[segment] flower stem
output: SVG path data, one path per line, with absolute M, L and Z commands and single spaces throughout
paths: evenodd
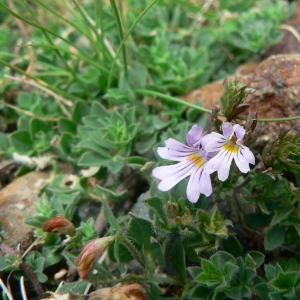
M 145 265 L 143 261 L 141 259 L 139 254 L 137 250 L 128 238 L 124 236 L 121 237 L 123 242 L 130 251 L 137 261 L 144 267 L 145 267 Z

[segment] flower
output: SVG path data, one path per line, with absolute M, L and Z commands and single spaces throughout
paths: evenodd
M 93 240 L 86 245 L 77 258 L 75 262 L 76 267 L 77 265 L 79 275 L 83 280 L 87 279 L 92 269 L 94 264 L 96 263 L 107 248 L 114 240 L 116 238 L 113 236 L 107 236 L 109 237 L 98 238 Z
M 241 172 L 246 173 L 250 171 L 249 163 L 255 164 L 255 158 L 252 152 L 247 147 L 242 144 L 245 133 L 245 129 L 240 125 L 236 124 L 232 126 L 229 122 L 223 122 L 222 127 L 223 135 L 213 132 L 203 137 L 202 141 L 202 145 L 206 152 L 218 153 L 206 163 L 204 167 L 204 171 L 209 174 L 214 173 L 212 172 L 217 171 L 219 180 L 224 181 L 228 178 L 229 174 L 230 166 L 233 159 Z
M 201 143 L 203 131 L 202 127 L 195 125 L 194 124 L 187 134 L 186 138 L 188 146 L 176 140 L 171 138 L 165 141 L 166 147 L 159 147 L 157 151 L 161 158 L 180 162 L 174 165 L 156 167 L 152 172 L 153 176 L 161 180 L 157 188 L 163 191 L 167 191 L 174 187 L 178 183 L 186 177 L 190 176 L 187 188 L 187 197 L 189 201 L 193 203 L 197 202 L 201 193 L 207 196 L 211 195 L 212 189 L 210 177 L 204 170 L 204 165 L 209 158 L 206 152 L 201 147 Z
M 59 215 L 57 216 L 52 218 L 47 220 L 48 221 L 43 222 L 42 226 L 42 230 L 45 232 L 57 232 L 63 234 L 67 234 L 70 236 L 74 236 L 75 234 L 75 226 L 67 219 L 63 215 Z

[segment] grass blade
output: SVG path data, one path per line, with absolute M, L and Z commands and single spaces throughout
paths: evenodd
M 116 4 L 114 0 L 110 0 L 111 5 L 113 9 L 117 23 L 119 33 L 120 41 L 121 42 L 124 40 L 123 29 L 121 20 L 120 15 L 117 8 Z M 126 50 L 125 43 L 123 47 L 122 46 L 123 61 L 125 77 L 128 78 L 128 66 L 127 61 Z
M 92 96 L 90 91 L 86 86 L 78 77 L 76 73 L 69 65 L 61 54 L 56 47 L 54 50 L 70 73 L 71 73 L 73 77 L 81 87 L 90 97 Z M 27 0 L 23 0 L 23 2 L 28 10 L 35 21 L 36 23 L 40 25 L 40 23 L 35 14 L 29 5 L 28 6 Z M 47 32 L 42 30 L 43 33 L 47 40 L 50 45 L 54 46 L 54 44 Z
M 130 28 L 122 41 L 117 51 L 113 62 L 111 68 L 108 80 L 108 88 L 110 88 L 114 70 L 118 57 L 125 43 L 133 30 L 138 23 L 143 17 L 151 8 L 151 7 L 155 5 L 159 0 L 153 0 L 144 10 L 135 21 Z

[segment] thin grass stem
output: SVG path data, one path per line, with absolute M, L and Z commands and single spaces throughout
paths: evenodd
M 81 100 L 81 98 L 77 97 L 62 90 L 41 80 L 33 75 L 29 74 L 25 71 L 1 59 L 0 60 L 0 64 L 1 64 L 8 67 L 13 70 L 29 78 L 30 78 L 39 83 L 43 86 L 55 92 L 60 95 L 65 97 L 76 101 Z
M 68 18 L 64 17 L 64 15 L 63 15 L 54 9 L 47 5 L 43 2 L 39 0 L 35 0 L 38 4 L 44 8 L 49 11 L 57 17 L 65 22 L 74 28 L 79 32 L 86 37 L 92 42 L 94 42 L 92 36 L 89 32 L 84 30 L 84 29 L 74 22 L 72 21 Z
M 111 5 L 114 12 L 117 23 L 119 35 L 120 41 L 121 42 L 124 40 L 123 29 L 121 18 L 117 8 L 116 4 L 114 0 L 110 0 Z M 123 63 L 124 69 L 125 77 L 128 78 L 128 66 L 126 52 L 126 50 L 125 43 L 122 48 L 123 59 Z
M 203 107 L 200 107 L 198 106 L 185 101 L 178 98 L 167 95 L 154 91 L 150 90 L 138 89 L 134 91 L 139 94 L 156 96 L 165 100 L 171 101 L 171 102 L 183 105 L 187 107 L 190 107 L 205 113 L 211 113 L 212 111 Z
M 41 25 L 31 21 L 27 19 L 15 12 L 10 9 L 2 3 L 0 1 L 0 7 L 4 8 L 4 9 L 14 17 L 28 24 L 41 30 L 49 33 L 65 42 L 76 49 L 80 52 L 82 53 L 83 51 L 79 47 L 57 33 Z M 89 55 L 87 52 L 86 55 Z
M 163 94 L 155 91 L 149 90 L 140 89 L 136 89 L 135 92 L 139 94 L 156 96 L 157 97 L 180 104 L 184 105 L 184 106 L 193 108 L 202 112 L 209 113 L 213 112 L 209 109 L 195 105 L 186 101 L 182 100 L 178 98 Z M 257 121 L 260 122 L 284 122 L 288 121 L 299 120 L 300 116 L 298 114 L 298 116 L 279 118 L 258 118 Z M 237 119 L 241 119 L 243 120 L 247 118 L 243 117 L 237 117 Z M 224 116 L 223 114 L 219 114 L 220 116 Z
M 114 70 L 118 57 L 125 43 L 135 27 L 138 23 L 143 17 L 159 0 L 153 0 L 138 17 L 132 25 L 125 36 L 120 45 L 116 53 L 116 55 L 112 64 L 108 80 L 108 84 L 107 88 L 110 88 Z
M 92 96 L 90 91 L 86 86 L 78 77 L 76 73 L 69 65 L 65 59 L 57 49 L 58 48 L 54 48 L 54 50 L 70 73 L 71 73 L 73 77 L 85 92 L 86 93 L 91 97 Z M 29 12 L 37 24 L 41 25 L 38 19 L 33 11 L 29 5 L 28 6 L 27 0 L 23 0 L 23 2 Z M 46 31 L 42 31 L 48 42 L 50 44 L 54 46 L 54 44 L 52 40 Z
M 93 60 L 79 54 L 64 48 L 59 46 L 46 44 L 29 44 L 25 46 L 42 47 L 48 48 L 55 49 L 55 48 L 62 52 L 72 55 L 77 58 L 96 67 L 98 70 L 107 74 L 109 74 L 109 70 L 103 67 L 97 63 Z
M 88 29 L 89 28 L 95 35 L 95 41 L 92 42 L 95 44 L 97 51 L 96 51 L 99 61 L 101 61 L 101 57 L 100 53 L 102 52 L 97 41 L 97 31 L 96 29 L 90 21 L 88 17 L 87 18 L 87 14 L 85 11 L 81 6 L 76 0 L 73 0 L 74 3 L 82 18 Z

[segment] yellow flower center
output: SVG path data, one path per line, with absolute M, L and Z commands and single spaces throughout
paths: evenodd
M 205 159 L 201 156 L 196 153 L 189 155 L 189 160 L 193 162 L 195 166 L 200 167 L 205 163 Z
M 234 153 L 237 153 L 239 148 L 240 147 L 236 144 L 237 138 L 236 136 L 232 136 L 232 137 L 227 143 L 223 145 L 223 148 L 227 151 Z

